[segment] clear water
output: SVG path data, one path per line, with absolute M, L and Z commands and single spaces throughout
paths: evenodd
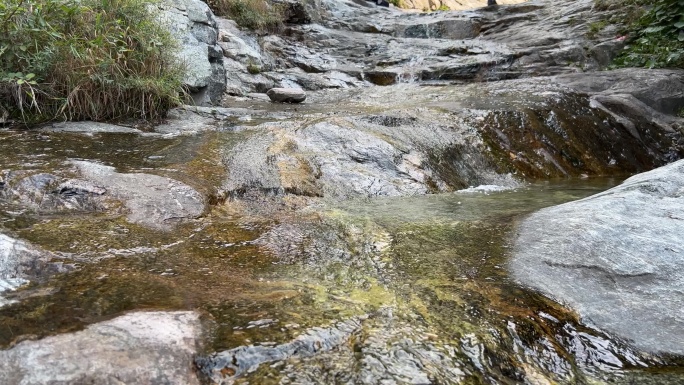
M 618 179 L 555 180 L 494 193 L 462 193 L 338 202 L 317 201 L 302 211 L 245 215 L 244 202 L 217 203 L 203 218 L 183 224 L 171 232 L 159 232 L 128 223 L 121 215 L 109 212 L 65 212 L 60 214 L 22 211 L 6 201 L 0 202 L 0 230 L 51 251 L 77 269 L 12 293 L 16 303 L 0 308 L 0 346 L 7 348 L 18 341 L 71 331 L 137 309 L 195 309 L 202 312 L 207 332 L 202 358 L 204 373 L 231 383 L 426 383 L 507 384 L 682 383 L 684 375 L 681 359 L 653 356 L 635 351 L 613 338 L 582 324 L 570 310 L 519 285 L 508 276 L 506 265 L 517 220 L 540 208 L 586 197 L 619 183 Z M 26 132 L 0 132 L 0 170 L 61 171 L 67 158 L 93 159 L 116 167 L 121 171 L 141 171 L 175 177 L 211 195 L 224 172 L 212 162 L 219 148 L 239 143 L 241 133 L 219 133 L 169 138 L 120 134 L 85 135 Z M 303 333 L 310 336 L 311 353 L 291 352 L 278 361 L 270 361 L 259 351 L 239 365 L 223 365 L 212 354 L 252 346 L 284 350 Z

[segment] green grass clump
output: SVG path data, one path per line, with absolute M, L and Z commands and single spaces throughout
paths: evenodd
M 608 21 L 602 20 L 600 21 L 594 22 L 589 24 L 589 30 L 587 33 L 587 37 L 590 39 L 595 39 L 602 30 L 609 24 Z
M 656 0 L 650 1 L 646 12 L 635 22 L 631 24 L 630 38 L 624 52 L 616 61 L 616 67 L 641 67 L 656 68 L 673 67 L 684 68 L 684 0 Z
M 275 33 L 280 32 L 284 24 L 285 14 L 285 10 L 277 4 L 270 3 L 265 0 L 206 0 L 207 3 L 217 15 L 229 18 L 235 21 L 239 26 L 257 31 L 265 31 Z
M 132 118 L 155 119 L 162 117 L 169 108 L 181 101 L 183 69 L 174 56 L 177 44 L 168 30 L 163 27 L 153 2 L 146 0 L 0 0 L 0 111 L 6 110 L 13 119 L 29 124 L 55 120 L 86 120 L 105 121 Z

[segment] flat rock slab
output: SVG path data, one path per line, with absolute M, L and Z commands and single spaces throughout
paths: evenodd
M 300 103 L 306 100 L 306 92 L 300 89 L 290 88 L 273 88 L 267 91 L 268 96 L 273 102 L 286 103 Z
M 55 132 L 62 132 L 85 133 L 89 134 L 92 133 L 141 133 L 143 132 L 135 128 L 105 123 L 85 121 L 81 122 L 65 122 L 55 123 L 42 127 L 40 131 Z
M 115 197 L 122 200 L 129 211 L 127 218 L 130 222 L 153 228 L 164 230 L 170 229 L 174 223 L 184 219 L 198 218 L 204 211 L 204 200 L 202 195 L 191 187 L 172 179 L 155 175 L 139 173 L 119 173 L 112 167 L 86 161 L 72 161 L 84 178 L 105 189 Z
M 50 337 L 35 341 L 24 341 L 8 350 L 0 351 L 0 383 L 29 385 L 40 384 L 143 384 L 194 385 L 199 383 L 193 369 L 193 357 L 196 353 L 201 328 L 198 315 L 193 312 L 140 312 L 125 315 L 112 320 L 92 325 L 83 331 Z
M 574 308 L 587 324 L 593 325 L 615 334 L 634 344 L 638 348 L 651 352 L 684 355 L 684 195 L 684 159 L 658 169 L 629 178 L 622 185 L 588 198 L 539 211 L 522 222 L 515 245 L 515 253 L 510 265 L 515 278 Z

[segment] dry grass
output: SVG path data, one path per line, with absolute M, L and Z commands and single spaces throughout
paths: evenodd
M 281 31 L 284 21 L 284 9 L 280 6 L 276 4 L 270 3 L 265 0 L 207 0 L 207 4 L 212 8 L 217 15 L 226 17 L 231 19 L 241 26 L 253 30 L 274 33 Z

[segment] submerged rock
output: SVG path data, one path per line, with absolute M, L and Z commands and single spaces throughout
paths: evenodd
M 684 161 L 679 161 L 658 169 L 629 178 L 621 185 L 605 192 L 582 200 L 544 209 L 532 215 L 521 223 L 515 245 L 515 254 L 509 266 L 517 279 L 576 309 L 586 323 L 595 325 L 631 342 L 638 348 L 657 353 L 684 354 L 684 294 L 681 289 L 684 285 L 684 249 L 681 244 L 684 231 Z
M 172 179 L 155 175 L 138 173 L 119 173 L 112 167 L 85 161 L 72 161 L 84 178 L 107 190 L 113 196 L 124 201 L 125 206 L 129 211 L 128 220 L 148 227 L 160 229 L 168 229 L 176 222 L 186 219 L 198 218 L 204 211 L 204 199 L 202 195 L 191 187 Z
M 358 319 L 351 319 L 337 324 L 328 328 L 313 328 L 290 342 L 271 347 L 267 346 L 243 346 L 233 349 L 217 353 L 207 357 L 200 357 L 196 361 L 202 373 L 217 383 L 222 383 L 226 374 L 232 372 L 231 376 L 239 377 L 256 370 L 261 364 L 284 360 L 293 357 L 308 357 L 318 353 L 328 351 L 348 341 L 352 334 L 359 331 L 362 321 Z
M 303 90 L 299 89 L 287 88 L 273 88 L 267 91 L 268 96 L 273 102 L 286 103 L 300 103 L 306 100 L 306 94 Z
M 90 326 L 83 331 L 50 337 L 37 341 L 24 341 L 5 351 L 0 351 L 0 383 L 7 384 L 108 384 L 143 384 L 198 385 L 198 380 L 193 370 L 192 358 L 196 352 L 201 329 L 198 314 L 191 312 L 139 312 L 126 315 Z
M 23 241 L 15 239 L 0 233 L 0 307 L 13 301 L 2 297 L 3 292 L 12 291 L 32 281 L 42 281 L 53 274 L 65 271 L 67 269 L 59 262 L 51 262 L 55 256 L 48 252 L 35 247 Z
M 42 173 L 24 176 L 26 172 L 8 172 L 8 179 L 0 193 L 0 198 L 16 203 L 31 210 L 43 213 L 54 213 L 68 211 L 97 211 L 103 209 L 105 204 L 101 197 L 107 190 L 86 181 L 80 181 L 75 179 L 65 180 L 59 176 L 47 173 Z
M 369 385 L 391 383 L 425 384 L 437 382 L 441 384 L 458 384 L 466 377 L 459 361 L 455 359 L 453 347 L 445 348 L 428 341 L 424 330 L 412 326 L 393 314 L 392 309 L 386 307 L 371 315 L 360 316 L 326 327 L 313 327 L 290 342 L 274 346 L 243 346 L 197 359 L 198 366 L 203 374 L 216 384 L 231 384 L 236 378 L 244 377 L 251 382 L 250 373 L 258 373 L 260 364 L 274 363 L 271 367 L 276 368 L 276 377 L 282 377 L 282 383 L 333 383 L 337 382 Z
M 50 124 L 42 127 L 40 131 L 53 132 L 69 132 L 90 134 L 99 133 L 142 133 L 139 129 L 119 125 L 97 122 L 83 121 L 85 122 L 63 122 Z

